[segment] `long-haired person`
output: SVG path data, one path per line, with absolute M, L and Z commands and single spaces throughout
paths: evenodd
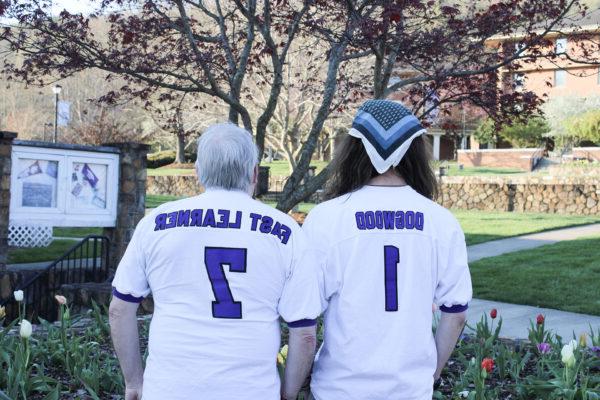
M 457 221 L 450 212 L 432 201 L 436 194 L 436 181 L 430 165 L 430 153 L 424 137 L 425 130 L 414 115 L 399 103 L 385 100 L 371 100 L 364 103 L 356 115 L 351 129 L 339 147 L 333 162 L 334 172 L 329 187 L 330 200 L 315 207 L 306 220 L 304 227 L 312 244 L 319 252 L 321 261 L 323 306 L 326 310 L 324 320 L 324 342 L 317 356 L 312 376 L 311 392 L 317 400 L 357 399 L 364 400 L 431 400 L 434 385 L 449 357 L 463 328 L 472 291 L 464 235 Z M 432 302 L 443 312 L 434 337 L 432 332 Z

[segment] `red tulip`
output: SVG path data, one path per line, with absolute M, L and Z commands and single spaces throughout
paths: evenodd
M 490 311 L 490 316 L 493 320 L 494 319 L 497 317 L 497 308 L 496 310 L 495 308 Z
M 542 325 L 544 323 L 545 319 L 544 315 L 540 314 L 538 314 L 537 317 L 536 321 L 538 325 Z
M 493 359 L 489 358 L 484 358 L 481 364 L 482 369 L 485 369 L 488 374 L 491 374 L 494 368 L 495 364 Z

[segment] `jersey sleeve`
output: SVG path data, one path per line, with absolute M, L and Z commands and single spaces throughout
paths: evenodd
M 320 301 L 321 301 L 322 312 L 326 309 L 330 298 L 338 292 L 340 284 L 339 272 L 337 264 L 329 259 L 330 249 L 331 244 L 326 234 L 326 228 L 323 224 L 330 219 L 323 214 L 322 209 L 314 209 L 307 217 L 302 227 L 307 239 L 308 246 L 311 250 L 315 258 L 315 269 L 318 277 Z
M 456 313 L 464 311 L 468 308 L 468 304 L 472 298 L 472 289 L 471 278 L 469 270 L 466 245 L 463 231 L 457 221 L 454 221 L 452 232 L 448 241 L 439 243 L 438 256 L 438 283 L 435 292 L 434 302 L 439 307 L 442 312 Z
M 316 267 L 316 259 L 314 251 L 308 248 L 304 232 L 299 228 L 293 232 L 292 249 L 292 257 L 291 264 L 278 305 L 278 314 L 287 322 L 290 327 L 297 327 L 310 326 L 316 324 L 316 318 L 321 314 L 321 307 L 319 291 L 318 273 Z
M 132 238 L 118 266 L 112 283 L 114 296 L 122 300 L 130 302 L 141 302 L 150 292 L 150 290 L 146 275 L 145 268 L 146 262 L 144 253 L 142 249 L 143 239 L 143 219 L 136 228 Z

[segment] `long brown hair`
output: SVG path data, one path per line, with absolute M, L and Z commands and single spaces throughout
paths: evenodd
M 360 139 L 347 135 L 338 146 L 332 163 L 333 173 L 326 191 L 326 198 L 333 198 L 359 189 L 379 174 L 372 164 Z M 422 135 L 414 139 L 407 152 L 395 170 L 414 190 L 429 199 L 434 199 L 437 195 L 438 188 L 436 178 L 430 164 L 431 158 L 431 145 Z

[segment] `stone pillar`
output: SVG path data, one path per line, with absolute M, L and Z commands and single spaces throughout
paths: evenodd
M 4 131 L 0 131 L 0 168 L 1 174 L 0 185 L 0 272 L 6 270 L 6 266 L 8 249 L 8 235 L 9 217 L 10 195 L 11 171 L 12 162 L 11 161 L 13 139 L 17 138 L 17 133 Z
M 138 143 L 111 143 L 105 145 L 120 149 L 120 157 L 119 168 L 120 172 L 119 181 L 119 191 L 117 205 L 117 213 L 116 226 L 112 228 L 105 228 L 104 233 L 110 240 L 110 249 L 109 268 L 114 272 L 131 239 L 137 223 L 145 216 L 146 181 L 146 169 L 147 155 L 151 146 Z

